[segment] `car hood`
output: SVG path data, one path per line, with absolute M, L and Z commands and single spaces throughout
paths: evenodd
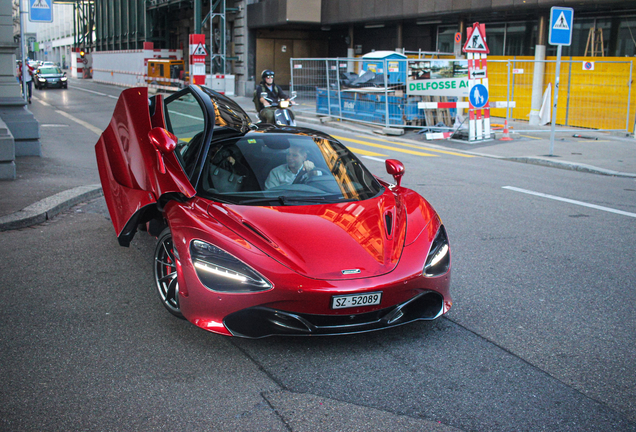
M 324 205 L 289 206 L 264 207 L 212 204 L 208 208 L 208 213 L 274 259 L 296 272 L 309 278 L 335 280 L 363 278 L 385 274 L 393 270 L 399 261 L 404 245 L 406 233 L 406 213 L 399 199 L 392 192 L 386 191 L 380 196 L 370 200 Z
M 57 73 L 53 74 L 38 74 L 38 76 L 45 78 L 60 78 L 64 76 L 64 74 L 60 74 Z

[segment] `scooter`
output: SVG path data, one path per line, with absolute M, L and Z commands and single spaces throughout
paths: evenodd
M 266 92 L 261 92 L 261 97 L 268 101 L 270 104 L 270 106 L 263 109 L 274 107 L 276 108 L 274 116 L 276 125 L 297 126 L 294 118 L 293 113 L 289 107 L 293 104 L 292 101 L 297 97 L 297 93 L 295 91 L 291 91 L 291 97 L 287 100 L 280 100 L 276 103 L 271 100 Z M 265 117 L 259 114 L 259 118 L 263 119 Z M 261 114 L 262 112 L 265 110 L 261 110 Z

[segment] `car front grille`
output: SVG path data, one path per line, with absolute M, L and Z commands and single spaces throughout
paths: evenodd
M 366 313 L 347 315 L 326 315 L 300 314 L 263 307 L 248 308 L 234 313 L 225 318 L 224 324 L 233 335 L 248 338 L 259 338 L 276 335 L 328 335 L 356 333 L 377 330 L 388 327 L 395 326 L 418 320 L 432 320 L 441 315 L 443 308 L 443 299 L 440 294 L 433 292 L 425 292 L 399 305 Z

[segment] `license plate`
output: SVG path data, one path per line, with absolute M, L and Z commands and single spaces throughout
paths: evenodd
M 381 301 L 382 292 L 374 292 L 370 293 L 347 295 L 332 296 L 332 309 L 341 309 L 345 308 L 369 306 L 375 305 L 379 305 Z

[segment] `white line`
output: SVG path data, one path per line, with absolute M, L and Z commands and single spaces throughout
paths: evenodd
M 177 111 L 169 111 L 169 113 L 170 115 L 175 114 L 190 118 L 197 120 L 204 121 L 204 119 L 203 118 L 197 117 L 179 112 Z
M 46 102 L 42 100 L 37 98 L 32 98 L 36 101 L 46 106 L 50 106 L 48 107 L 52 106 Z
M 108 95 L 107 95 L 109 98 L 118 99 L 120 98 L 118 96 Z
M 102 134 L 102 131 L 98 128 L 92 125 L 91 124 L 77 118 L 63 111 L 59 110 L 55 110 L 58 114 L 62 115 L 72 120 L 88 129 L 93 132 L 99 136 Z
M 569 199 L 551 195 L 518 188 L 510 186 L 504 186 L 503 189 L 505 189 L 527 194 L 546 198 L 564 202 L 572 204 L 586 207 L 604 211 L 622 215 L 630 217 L 636 218 L 636 213 L 632 213 L 619 210 L 611 208 Z
M 378 158 L 370 156 L 361 156 L 361 157 L 372 160 L 377 161 L 383 163 L 385 163 L 385 159 Z
M 96 94 L 102 96 L 108 96 L 107 94 L 91 90 L 86 89 L 79 87 L 74 86 L 70 86 L 70 88 L 74 89 L 91 93 Z

